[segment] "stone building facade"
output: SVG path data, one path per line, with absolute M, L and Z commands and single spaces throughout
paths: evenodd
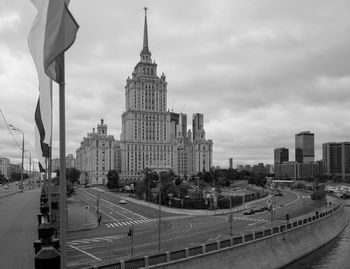
M 157 74 L 157 64 L 152 59 L 148 44 L 147 14 L 145 14 L 144 25 L 143 48 L 140 54 L 140 60 L 135 66 L 131 76 L 127 78 L 125 89 L 126 110 L 122 115 L 122 131 L 120 139 L 121 161 L 121 178 L 124 180 L 135 180 L 143 178 L 142 171 L 146 168 L 162 168 L 171 169 L 178 175 L 182 177 L 190 176 L 204 170 L 209 170 L 212 165 L 212 153 L 213 141 L 205 139 L 204 118 L 203 114 L 197 113 L 193 115 L 193 134 L 189 129 L 187 132 L 187 114 L 170 112 L 167 107 L 167 86 L 166 77 L 163 72 L 160 78 Z
M 102 118 L 100 123 L 97 127 L 97 131 L 93 128 L 92 132 L 87 134 L 87 137 L 84 137 L 79 148 L 76 152 L 76 161 L 77 169 L 81 171 L 81 175 L 80 182 L 83 184 L 107 184 L 107 175 L 109 170 L 116 170 L 120 172 L 121 163 L 120 162 L 120 146 L 119 141 L 115 140 L 113 135 L 109 135 L 107 131 L 107 125 Z

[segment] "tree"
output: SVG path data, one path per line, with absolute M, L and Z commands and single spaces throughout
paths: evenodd
M 67 180 L 69 180 L 72 184 L 77 183 L 79 184 L 79 180 L 81 172 L 77 169 L 73 167 L 74 168 L 68 168 L 66 171 L 66 176 Z
M 107 175 L 107 180 L 108 180 L 107 184 L 107 188 L 111 190 L 112 189 L 117 189 L 119 186 L 119 176 L 116 170 L 109 170 L 108 174 Z
M 6 177 L 2 174 L 0 172 L 0 183 L 2 183 L 6 182 Z

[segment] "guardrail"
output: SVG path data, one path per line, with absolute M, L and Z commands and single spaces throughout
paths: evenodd
M 154 265 L 163 264 L 183 259 L 187 259 L 192 257 L 222 250 L 222 249 L 240 246 L 251 243 L 255 241 L 285 233 L 287 231 L 299 228 L 321 220 L 336 212 L 344 206 L 342 202 L 332 208 L 317 210 L 312 213 L 292 219 L 284 224 L 279 225 L 266 229 L 247 233 L 239 236 L 235 236 L 228 239 L 227 238 L 220 241 L 213 242 L 170 252 L 167 252 L 149 256 L 139 257 L 128 260 L 118 262 L 113 264 L 91 267 L 89 268 L 110 269 L 135 269 Z

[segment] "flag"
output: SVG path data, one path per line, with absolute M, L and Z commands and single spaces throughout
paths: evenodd
M 75 41 L 77 31 L 79 27 L 72 15 L 68 9 L 69 0 L 31 0 L 38 12 L 33 24 L 29 37 L 29 45 L 34 61 L 40 65 L 43 63 L 45 72 L 50 78 L 58 83 L 63 82 L 64 78 L 64 67 L 63 54 Z
M 39 147 L 37 153 L 38 157 L 48 157 L 47 151 L 43 151 L 51 145 L 52 129 L 52 86 L 51 79 L 45 74 L 44 65 L 44 41 L 46 21 L 46 13 L 37 12 L 38 13 L 35 19 L 28 37 L 28 45 L 35 64 L 38 76 L 40 95 L 35 115 L 35 120 L 38 125 L 37 126 L 40 137 L 38 143 Z M 32 0 L 33 3 L 38 10 L 42 10 L 48 7 L 48 1 Z M 40 112 L 40 116 L 36 115 Z M 41 153 L 39 150 L 41 147 Z
M 44 144 L 45 133 L 45 129 L 42 120 L 41 112 L 40 107 L 40 98 L 39 96 L 35 113 L 35 121 L 36 125 L 39 135 L 39 140 L 37 141 L 40 146 L 41 154 L 41 156 L 49 158 L 50 156 L 49 148 L 49 144 L 45 143 Z
M 45 160 L 43 156 L 42 155 L 41 143 L 40 140 L 41 140 L 39 131 L 37 125 L 35 125 L 35 150 L 36 152 L 39 165 L 39 168 L 40 172 L 45 172 L 45 169 L 42 167 L 45 166 Z
M 53 80 L 58 83 L 64 82 L 64 61 L 63 55 L 65 51 L 69 49 L 72 44 L 74 43 L 79 26 L 68 9 L 69 0 L 46 0 L 48 3 L 47 7 L 42 10 L 46 15 L 46 24 L 44 42 L 44 63 L 45 73 Z

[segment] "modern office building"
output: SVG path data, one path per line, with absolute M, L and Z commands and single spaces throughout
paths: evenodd
M 328 175 L 339 176 L 344 180 L 350 180 L 350 142 L 339 142 L 341 143 L 333 142 L 332 142 L 322 144 L 323 161 L 324 169 L 324 174 Z
M 233 158 L 229 158 L 229 169 L 233 169 Z
M 144 23 L 143 44 L 143 48 L 140 54 L 140 60 L 134 68 L 131 78 L 129 76 L 126 81 L 125 92 L 126 108 L 122 116 L 122 131 L 120 139 L 121 158 L 122 162 L 121 167 L 121 175 L 122 180 L 132 180 L 144 178 L 142 172 L 145 168 L 171 169 L 178 175 L 182 177 L 190 176 L 204 170 L 208 171 L 212 165 L 212 141 L 205 138 L 204 121 L 204 115 L 199 113 L 193 114 L 192 125 L 193 129 L 187 131 L 187 114 L 170 112 L 167 107 L 167 86 L 166 77 L 163 72 L 160 78 L 157 74 L 157 64 L 152 60 L 148 42 L 148 37 L 147 14 L 145 13 Z
M 306 132 L 301 132 L 295 135 L 295 160 L 299 163 L 311 163 L 315 161 L 315 151 L 314 134 L 309 131 L 304 131 Z
M 94 127 L 91 133 L 87 133 L 87 137 L 84 137 L 79 148 L 76 152 L 76 159 L 77 169 L 81 171 L 80 183 L 84 184 L 107 184 L 107 174 L 109 170 L 116 170 L 120 172 L 120 154 L 119 141 L 115 140 L 113 135 L 109 135 L 107 131 L 107 125 L 102 118 L 100 123 L 97 127 L 97 133 Z
M 321 172 L 321 167 L 319 162 L 307 163 L 301 163 L 294 161 L 287 161 L 289 162 L 284 162 L 281 164 L 276 164 L 274 168 L 275 170 L 275 179 L 294 179 L 294 180 L 298 179 L 302 180 L 303 179 L 309 179 L 314 178 L 320 176 Z
M 289 150 L 290 149 L 282 147 L 284 148 L 275 148 L 274 151 L 274 164 L 282 164 L 284 162 L 288 162 L 289 160 Z

